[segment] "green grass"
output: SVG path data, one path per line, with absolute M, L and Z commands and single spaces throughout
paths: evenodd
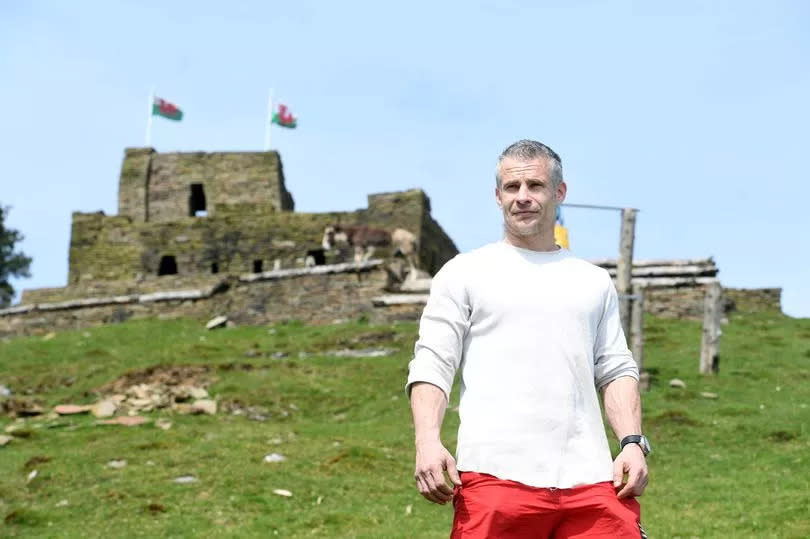
M 261 408 L 269 418 L 261 423 L 241 415 L 183 416 L 160 412 L 147 414 L 150 418 L 169 417 L 174 425 L 167 432 L 151 424 L 136 427 L 96 426 L 92 417 L 28 418 L 19 433 L 27 435 L 0 449 L 0 536 L 21 537 L 313 537 L 448 537 L 452 508 L 430 505 L 419 496 L 411 479 L 413 456 L 411 422 L 403 387 L 416 330 L 413 324 L 379 326 L 362 323 L 313 327 L 294 323 L 269 327 L 243 327 L 207 332 L 195 321 L 135 321 L 119 325 L 58 334 L 54 339 L 22 338 L 0 342 L 0 383 L 45 405 L 94 402 L 94 390 L 126 373 L 155 365 L 205 365 L 214 381 L 209 390 L 221 403 L 234 402 Z M 810 322 L 774 315 L 737 315 L 723 331 L 719 376 L 703 377 L 697 374 L 700 332 L 698 323 L 647 319 L 646 366 L 653 375 L 652 390 L 644 395 L 645 427 L 655 449 L 650 458 L 651 484 L 642 500 L 644 524 L 653 537 L 809 537 L 810 527 Z M 323 353 L 329 349 L 374 346 L 394 347 L 399 352 L 383 358 L 334 358 Z M 447 412 L 445 438 L 452 451 L 458 414 Z M 275 464 L 263 463 L 264 454 L 280 452 L 289 460 Z M 197 483 L 174 484 L 172 478 L 194 474 Z M 686 389 L 669 388 L 667 381 L 676 377 L 686 381 Z M 124 469 L 107 468 L 111 459 L 127 459 Z M 272 489 L 292 490 L 292 498 L 276 496 Z M 0 429 L 14 422 L 0 415 Z M 28 483 L 26 477 L 34 468 L 39 475 Z M 701 397 L 701 392 L 717 393 L 717 399 Z

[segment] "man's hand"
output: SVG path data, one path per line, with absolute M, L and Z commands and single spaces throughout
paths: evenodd
M 626 445 L 614 461 L 613 470 L 613 484 L 616 489 L 622 488 L 618 492 L 617 496 L 620 498 L 642 495 L 648 483 L 648 471 L 646 461 L 643 453 L 638 444 L 632 443 Z M 622 481 L 626 473 L 627 477 L 627 481 L 622 487 Z
M 446 483 L 444 472 L 446 471 L 453 485 L 461 486 L 461 481 L 456 468 L 455 460 L 439 440 L 432 442 L 416 443 L 416 460 L 414 477 L 420 494 L 431 502 L 443 505 L 453 498 L 453 488 Z

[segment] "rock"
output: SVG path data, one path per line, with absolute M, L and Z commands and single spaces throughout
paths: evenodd
M 13 436 L 4 435 L 0 435 L 0 447 L 4 446 L 8 444 L 13 440 Z
M 191 406 L 192 413 L 213 415 L 216 414 L 217 409 L 217 405 L 216 401 L 209 399 L 201 399 L 194 402 Z
M 64 499 L 61 500 L 55 504 L 55 507 L 65 507 L 69 505 L 69 504 L 68 500 Z
M 172 423 L 169 419 L 161 418 L 155 421 L 155 425 L 159 428 L 163 430 L 168 430 L 172 427 Z
M 3 385 L 0 385 L 0 397 L 10 397 L 12 394 L 11 390 L 7 387 Z
M 272 453 L 265 456 L 263 460 L 266 463 L 277 463 L 286 461 L 287 459 L 286 457 L 278 453 Z
M 174 483 L 181 484 L 188 484 L 198 482 L 198 480 L 195 476 L 187 475 L 185 476 L 180 476 L 174 479 L 173 480 Z
M 38 470 L 34 469 L 28 475 L 26 481 L 26 483 L 30 483 L 32 481 L 36 478 L 38 474 Z
M 61 404 L 63 405 L 58 405 L 53 408 L 53 412 L 59 415 L 70 415 L 86 413 L 92 409 L 92 405 L 83 405 L 65 404 Z
M 284 489 L 274 489 L 272 492 L 277 495 L 285 497 L 292 497 L 292 492 L 288 490 Z
M 209 330 L 215 329 L 220 327 L 224 327 L 228 321 L 228 316 L 217 316 L 209 321 L 206 325 L 206 329 Z
M 107 467 L 114 469 L 121 469 L 127 466 L 127 460 L 112 460 L 107 463 Z
M 357 349 L 359 350 L 348 349 L 336 350 L 327 352 L 327 355 L 338 357 L 385 357 L 391 355 L 396 352 L 396 350 L 387 348 L 381 349 Z
M 172 405 L 172 410 L 180 414 L 185 415 L 192 413 L 192 405 L 185 403 L 176 403 Z
M 146 423 L 150 420 L 141 416 L 135 416 L 123 416 L 108 420 L 98 422 L 99 424 L 108 425 L 137 426 Z
M 103 418 L 110 417 L 114 415 L 117 409 L 116 403 L 111 400 L 102 400 L 93 405 L 90 409 L 90 413 L 94 416 L 98 418 Z
M 701 392 L 700 395 L 705 398 L 710 399 L 716 399 L 718 398 L 718 394 L 711 392 Z
M 50 332 L 45 335 L 42 338 L 43 341 L 49 341 L 55 338 L 56 334 L 52 332 Z
M 0 401 L 0 415 L 6 414 L 10 417 L 14 418 L 18 418 L 41 415 L 44 410 L 38 403 L 30 399 L 10 397 Z
M 679 379 L 671 379 L 669 382 L 669 386 L 673 388 L 686 388 L 686 386 L 685 382 Z
M 151 409 L 154 401 L 150 398 L 132 398 L 134 399 L 129 399 L 128 404 L 133 408 L 150 411 L 146 409 Z
M 190 396 L 195 399 L 205 399 L 209 396 L 208 391 L 203 388 L 191 386 L 188 390 Z
M 430 291 L 432 280 L 430 277 L 424 278 L 410 278 L 410 276 L 400 286 L 399 290 L 402 292 L 415 292 L 426 293 Z

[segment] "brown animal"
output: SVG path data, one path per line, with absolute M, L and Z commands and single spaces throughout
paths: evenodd
M 376 247 L 382 247 L 393 246 L 395 254 L 400 254 L 406 258 L 411 269 L 416 269 L 416 259 L 418 252 L 418 243 L 414 234 L 404 229 L 398 228 L 390 232 L 386 230 L 364 226 L 344 227 L 339 225 L 325 227 L 322 243 L 325 250 L 337 249 L 341 251 L 346 247 L 354 248 L 354 262 L 366 261 L 371 258 Z

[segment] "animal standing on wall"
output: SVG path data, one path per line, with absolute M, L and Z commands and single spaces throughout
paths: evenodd
M 327 250 L 336 249 L 341 252 L 346 246 L 354 249 L 354 262 L 366 261 L 371 258 L 376 247 L 394 247 L 394 254 L 400 254 L 405 257 L 412 271 L 417 268 L 416 259 L 418 252 L 418 242 L 414 234 L 404 229 L 398 228 L 390 232 L 386 230 L 366 226 L 346 227 L 337 225 L 325 227 L 322 243 L 323 248 Z

